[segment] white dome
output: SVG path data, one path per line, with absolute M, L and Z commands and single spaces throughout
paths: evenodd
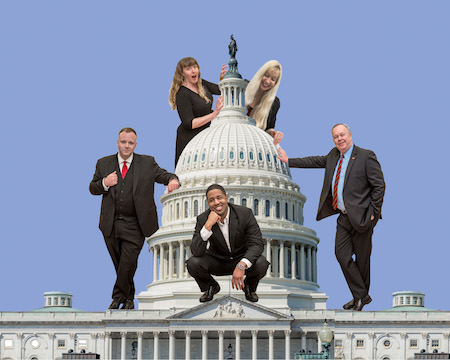
M 291 179 L 289 168 L 277 158 L 278 152 L 273 143 L 273 138 L 264 131 L 256 127 L 251 120 L 231 118 L 224 116 L 214 120 L 211 126 L 200 133 L 190 141 L 182 153 L 176 169 L 176 173 L 182 182 L 183 175 L 195 176 L 200 171 L 214 171 L 222 173 L 235 170 L 242 174 L 244 172 L 256 172 L 260 175 L 264 172 L 275 173 L 279 175 L 284 175 L 287 179 Z

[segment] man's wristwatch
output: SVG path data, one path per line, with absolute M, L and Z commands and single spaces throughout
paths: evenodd
M 240 263 L 239 263 L 235 266 L 238 266 L 236 267 L 243 271 L 247 270 L 246 269 L 245 265 L 244 265 Z

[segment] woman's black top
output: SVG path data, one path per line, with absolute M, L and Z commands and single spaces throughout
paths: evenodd
M 184 86 L 181 86 L 176 96 L 176 104 L 181 123 L 177 130 L 175 163 L 175 167 L 181 154 L 185 147 L 193 137 L 206 128 L 210 126 L 210 122 L 209 122 L 202 126 L 194 129 L 192 127 L 192 119 L 210 114 L 212 111 L 213 98 L 211 94 L 220 95 L 220 90 L 219 86 L 202 79 L 202 85 L 206 95 L 211 101 L 208 103 L 196 93 Z

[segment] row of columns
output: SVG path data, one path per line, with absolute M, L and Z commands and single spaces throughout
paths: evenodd
M 221 84 L 221 91 L 223 95 L 224 101 L 224 107 L 240 107 L 245 109 L 245 99 L 243 90 L 242 85 L 238 84 L 230 84 Z
M 270 277 L 288 278 L 289 274 L 289 265 L 287 262 L 289 249 L 291 254 L 290 273 L 290 278 L 294 280 L 298 279 L 313 282 L 317 282 L 317 247 L 299 242 L 279 240 L 267 239 L 264 253 L 266 257 L 272 264 L 268 269 L 266 276 Z M 153 282 L 164 280 L 188 278 L 189 276 L 185 266 L 185 261 L 191 256 L 190 245 L 186 244 L 184 240 L 180 240 L 175 242 L 169 242 L 165 244 L 151 246 L 150 250 L 153 252 Z M 158 269 L 158 258 L 159 260 L 159 272 Z M 175 263 L 177 265 L 175 270 Z M 287 242 L 288 246 L 285 246 Z
M 208 334 L 214 331 L 201 330 L 202 340 L 201 355 L 202 360 L 208 360 Z M 112 342 L 110 331 L 104 334 L 104 358 L 112 358 Z M 234 330 L 235 337 L 234 358 L 237 360 L 241 360 L 241 330 Z M 169 338 L 168 359 L 175 360 L 175 330 L 169 330 L 168 333 Z M 252 351 L 251 360 L 258 360 L 257 343 L 258 345 L 258 332 L 263 334 L 263 331 L 251 330 L 252 340 Z M 120 360 L 126 360 L 130 351 L 126 346 L 127 332 L 121 332 Z M 158 360 L 160 357 L 159 341 L 161 332 L 153 332 L 153 359 Z M 185 360 L 191 360 L 191 330 L 185 330 Z M 274 360 L 274 330 L 268 330 L 268 360 Z M 219 343 L 218 350 L 218 356 L 219 360 L 224 360 L 224 338 L 225 330 L 218 330 Z M 290 338 L 291 330 L 284 330 L 285 340 L 285 356 L 286 360 L 290 360 Z M 136 352 L 137 360 L 142 360 L 143 332 L 137 332 L 138 338 Z

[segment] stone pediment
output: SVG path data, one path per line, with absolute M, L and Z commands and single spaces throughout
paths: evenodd
M 211 301 L 186 310 L 168 317 L 167 320 L 203 320 L 207 319 L 226 320 L 263 320 L 265 321 L 278 320 L 292 321 L 292 317 L 279 312 L 251 302 L 243 300 L 231 295 L 227 295 L 215 299 Z

